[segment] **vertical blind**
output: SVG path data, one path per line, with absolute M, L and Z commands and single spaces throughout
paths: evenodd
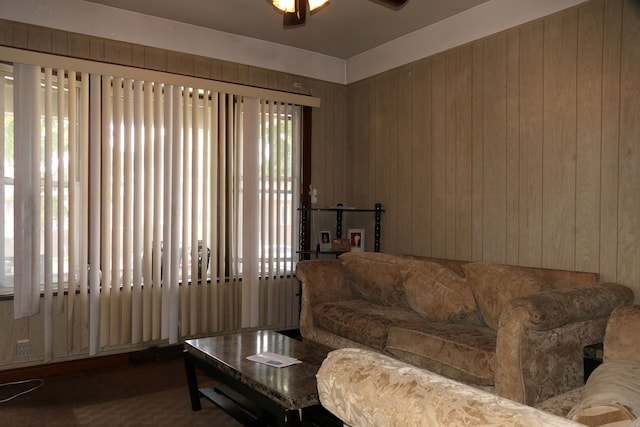
M 45 359 L 54 358 L 54 314 L 66 312 L 67 351 L 97 354 L 102 348 L 164 340 L 174 344 L 184 337 L 255 327 L 281 327 L 297 323 L 297 284 L 292 276 L 296 242 L 300 141 L 300 107 L 292 104 L 155 81 L 14 63 L 15 179 L 15 240 L 14 317 L 34 316 L 39 310 L 43 291 Z

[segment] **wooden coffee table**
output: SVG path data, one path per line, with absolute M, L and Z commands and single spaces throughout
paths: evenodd
M 342 426 L 340 422 L 320 405 L 315 376 L 323 360 L 331 349 L 325 346 L 308 341 L 298 341 L 273 331 L 264 330 L 214 337 L 186 340 L 183 354 L 192 407 L 194 411 L 201 410 L 200 398 L 204 397 L 219 406 L 245 426 L 262 425 L 287 426 L 305 425 L 314 426 Z M 279 368 L 247 360 L 247 356 L 268 351 L 300 359 L 302 363 Z M 196 368 L 216 379 L 216 386 L 198 389 Z

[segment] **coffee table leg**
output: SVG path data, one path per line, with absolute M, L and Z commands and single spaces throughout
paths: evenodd
M 190 397 L 192 409 L 193 411 L 197 411 L 201 410 L 200 393 L 198 387 L 196 373 L 195 368 L 193 364 L 190 359 L 190 356 L 187 351 L 183 351 L 185 369 L 187 381 Z
M 293 411 L 288 411 L 285 413 L 285 417 L 283 425 L 286 426 L 300 426 L 302 425 L 299 412 L 298 410 L 291 410 Z
M 343 422 L 336 417 L 320 405 L 311 407 L 307 407 L 302 410 L 302 421 L 301 425 L 304 427 L 343 427 Z

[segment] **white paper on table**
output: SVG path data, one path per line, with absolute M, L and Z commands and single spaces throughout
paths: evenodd
M 270 352 L 263 352 L 263 353 L 247 356 L 247 359 L 253 361 L 275 367 L 279 368 L 288 366 L 302 362 L 298 359 Z

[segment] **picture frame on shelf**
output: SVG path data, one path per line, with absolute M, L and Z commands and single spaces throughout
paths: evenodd
M 332 232 L 324 230 L 326 231 L 320 231 L 319 242 L 320 252 L 332 252 L 331 233 Z
M 348 229 L 348 237 L 350 245 L 350 251 L 355 252 L 364 252 L 365 238 L 365 229 Z
M 349 252 L 351 249 L 350 244 L 350 240 L 347 238 L 335 238 L 333 239 L 332 240 L 332 251 L 335 252 Z

